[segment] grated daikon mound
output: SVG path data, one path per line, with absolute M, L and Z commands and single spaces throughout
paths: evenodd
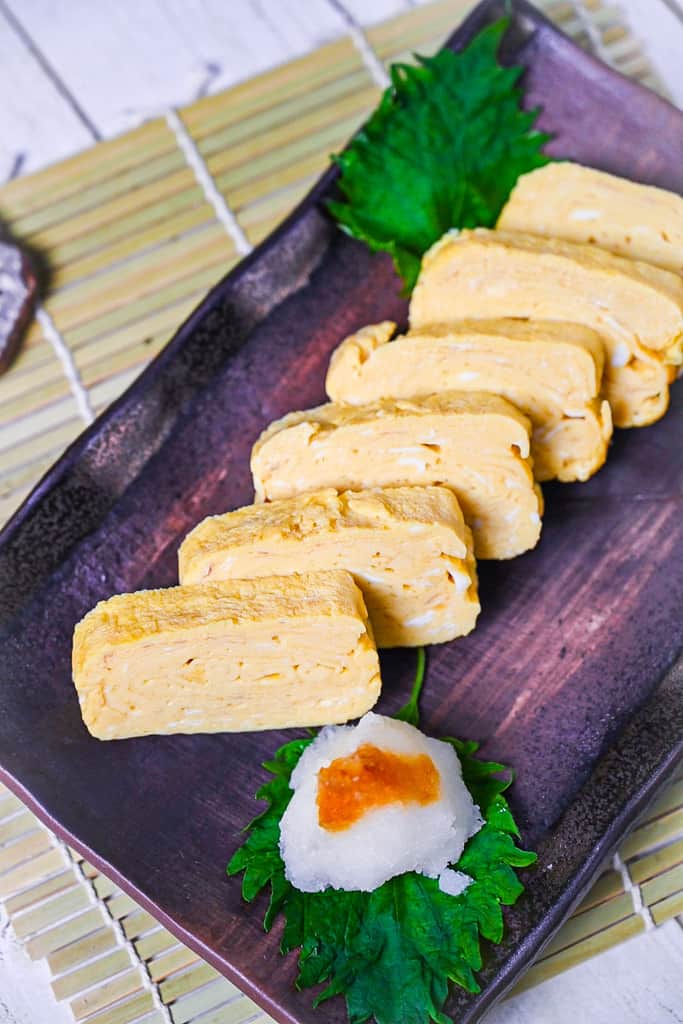
M 303 892 L 316 892 L 328 888 L 371 891 L 398 874 L 415 871 L 436 879 L 460 857 L 466 841 L 484 823 L 462 779 L 461 769 L 457 754 L 451 745 L 428 737 L 412 725 L 370 712 L 355 726 L 329 726 L 324 728 L 303 754 L 292 774 L 290 784 L 294 794 L 281 820 L 280 849 L 288 881 Z M 317 800 L 318 772 L 337 758 L 349 756 L 365 742 L 394 753 L 414 755 L 425 754 L 430 757 L 440 777 L 440 797 L 429 805 L 395 803 L 369 811 L 344 831 L 329 831 L 319 826 Z

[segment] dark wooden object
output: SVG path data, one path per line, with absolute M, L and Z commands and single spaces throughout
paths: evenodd
M 0 374 L 7 369 L 15 356 L 24 331 L 34 308 L 36 293 L 36 279 L 27 258 L 17 246 L 2 237 L 0 232 Z

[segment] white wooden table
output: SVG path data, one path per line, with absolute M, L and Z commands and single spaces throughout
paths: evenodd
M 415 5 L 414 0 L 123 0 L 107 5 L 87 0 L 0 0 L 0 182 L 35 170 L 129 128 L 155 113 L 220 89 L 301 54 L 345 32 L 385 18 Z M 494 1024 L 657 1024 L 683 1024 L 683 922 L 675 920 L 498 1006 L 488 1018 Z M 0 1024 L 61 1024 L 69 1019 L 68 1011 L 53 1000 L 44 963 L 31 963 L 0 914 Z M 683 108 L 683 0 L 622 0 L 620 5 L 676 101 Z

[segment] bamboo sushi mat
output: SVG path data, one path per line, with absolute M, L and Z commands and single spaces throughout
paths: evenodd
M 365 31 L 368 48 L 357 48 L 351 35 L 233 88 L 157 118 L 59 164 L 0 187 L 0 218 L 48 267 L 49 287 L 13 368 L 0 379 L 0 524 L 7 518 L 68 443 L 135 378 L 214 283 L 281 220 L 326 166 L 329 152 L 339 149 L 376 103 L 380 93 L 378 65 L 434 51 L 472 5 L 464 0 L 444 0 L 414 10 Z M 177 941 L 116 886 L 52 835 L 20 801 L 0 785 L 0 904 L 30 957 L 47 962 L 55 998 L 68 1004 L 74 1020 L 103 1024 L 172 1022 L 176 1024 L 267 1024 L 269 1018 L 234 986 Z M 524 978 L 520 987 L 530 986 L 683 912 L 683 770 L 622 846 L 589 895 Z M 535 0 L 573 38 L 611 64 L 662 93 L 666 91 L 615 9 L 599 0 Z

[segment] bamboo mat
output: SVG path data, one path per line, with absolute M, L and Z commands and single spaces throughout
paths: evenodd
M 340 148 L 377 102 L 380 92 L 376 67 L 346 36 L 302 58 L 175 112 L 169 111 L 130 132 L 40 172 L 0 187 L 0 216 L 45 267 L 49 282 L 42 305 L 11 371 L 0 378 L 0 523 L 4 521 L 82 427 L 121 393 L 165 343 L 206 292 L 245 252 L 269 233 L 326 167 L 329 153 Z M 56 999 L 66 1001 L 75 1020 L 103 1024 L 129 1024 L 134 1021 L 182 1024 L 242 1024 L 269 1021 L 250 1000 L 178 942 L 111 882 L 56 839 L 14 796 L 0 786 L 0 901 L 31 958 L 47 960 Z M 626 841 L 589 896 L 521 982 L 526 988 L 683 911 L 683 772 Z M 538 5 L 579 43 L 661 93 L 666 92 L 615 9 L 599 0 L 537 0 Z M 367 43 L 383 63 L 410 59 L 410 52 L 432 53 L 473 4 L 462 0 L 441 0 L 366 30 Z

